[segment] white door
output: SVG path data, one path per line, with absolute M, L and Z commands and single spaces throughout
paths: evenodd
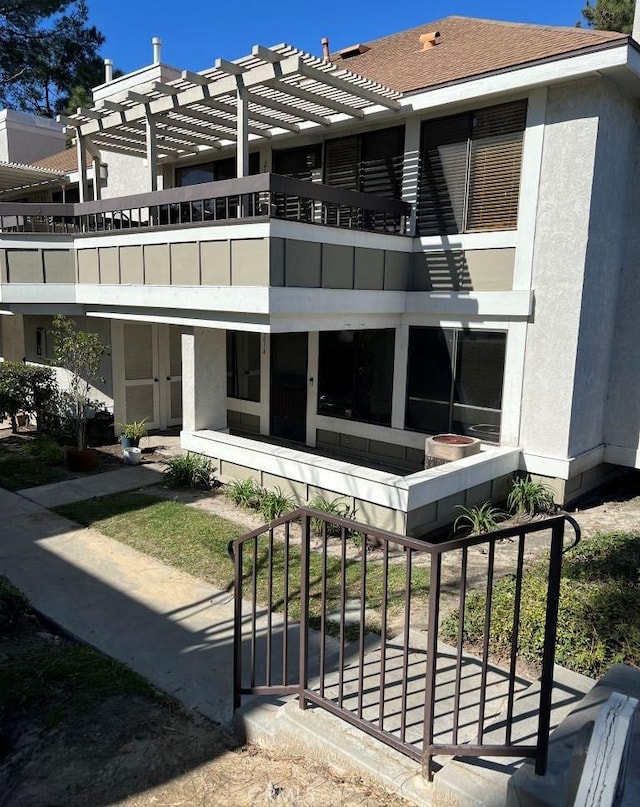
M 123 327 L 124 353 L 124 379 L 126 423 L 146 419 L 147 429 L 161 429 L 182 423 L 181 333 L 179 327 L 148 323 L 127 323 Z

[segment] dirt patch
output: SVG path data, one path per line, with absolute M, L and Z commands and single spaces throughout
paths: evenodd
M 11 695 L 11 685 L 4 682 L 0 715 L 0 806 L 5 807 L 81 807 L 103 805 L 135 805 L 139 807 L 191 805 L 256 805 L 272 800 L 285 804 L 314 805 L 403 805 L 407 802 L 365 782 L 305 757 L 263 750 L 250 746 L 239 747 L 232 736 L 198 714 L 190 713 L 172 701 L 142 692 L 125 694 L 92 692 L 91 703 L 86 703 L 85 682 L 71 670 L 68 677 L 55 676 L 61 652 L 74 644 L 31 615 L 11 637 L 0 640 L 0 657 L 5 671 L 25 659 L 39 658 L 39 674 L 34 677 L 34 684 Z M 47 697 L 39 699 L 33 689 L 39 685 L 46 687 Z

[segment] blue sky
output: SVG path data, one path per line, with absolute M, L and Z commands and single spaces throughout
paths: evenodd
M 111 0 L 88 0 L 90 21 L 105 34 L 107 40 L 102 50 L 103 56 L 112 58 L 116 66 L 126 72 L 151 63 L 151 38 L 158 35 L 163 41 L 163 61 L 176 67 L 198 70 L 211 66 L 217 56 L 233 59 L 247 54 L 253 44 L 273 45 L 284 41 L 319 55 L 321 36 L 328 36 L 333 50 L 412 27 L 453 14 L 504 20 L 572 26 L 580 16 L 583 0 L 559 0 L 534 4 L 501 0 L 465 0 L 424 3 L 406 1 L 398 4 L 373 0 L 306 2 L 302 0 L 280 0 L 257 2 L 253 0 Z

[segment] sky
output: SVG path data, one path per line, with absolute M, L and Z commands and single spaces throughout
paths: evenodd
M 522 22 L 573 26 L 580 17 L 583 0 L 557 0 L 553 2 L 525 3 L 520 0 L 450 0 L 446 2 L 414 2 L 407 0 L 399 4 L 385 0 L 324 0 L 320 3 L 301 0 L 262 0 L 125 0 L 88 0 L 90 22 L 107 37 L 101 55 L 113 59 L 115 67 L 129 73 L 152 62 L 151 38 L 158 35 L 162 41 L 162 61 L 181 69 L 201 70 L 212 66 L 216 58 L 223 57 L 231 60 L 249 54 L 254 43 L 269 46 L 285 42 L 317 55 L 321 53 L 320 39 L 325 35 L 329 38 L 332 51 L 413 27 L 451 15 L 457 15 Z

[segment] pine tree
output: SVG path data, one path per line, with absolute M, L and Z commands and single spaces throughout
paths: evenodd
M 608 31 L 616 31 L 628 34 L 632 33 L 635 4 L 633 0 L 595 0 L 595 6 L 587 0 L 587 4 L 582 10 L 582 15 L 588 27 Z
M 66 109 L 72 90 L 77 94 L 82 87 L 87 93 L 91 87 L 102 82 L 102 68 L 98 50 L 105 37 L 93 26 L 88 26 L 88 12 L 85 0 L 0 0 L 0 105 L 50 117 Z

